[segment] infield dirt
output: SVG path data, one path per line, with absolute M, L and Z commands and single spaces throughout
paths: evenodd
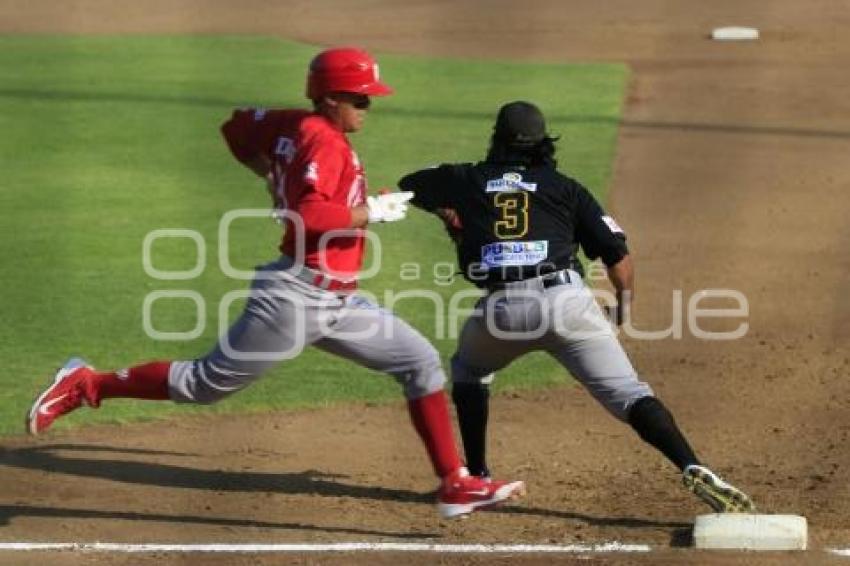
M 628 233 L 637 268 L 636 325 L 647 330 L 669 327 L 674 290 L 686 298 L 703 288 L 737 289 L 750 300 L 749 333 L 735 341 L 704 341 L 685 331 L 682 340 L 624 341 L 638 369 L 666 401 L 706 462 L 750 493 L 762 511 L 801 514 L 809 518 L 811 547 L 850 546 L 850 487 L 844 474 L 850 465 L 850 303 L 844 295 L 850 286 L 850 170 L 844 162 L 850 148 L 850 74 L 843 70 L 850 59 L 850 15 L 843 0 L 682 2 L 438 1 L 399 3 L 386 0 L 351 2 L 169 1 L 118 3 L 101 0 L 34 3 L 0 0 L 0 32 L 117 33 L 263 33 L 319 44 L 357 44 L 376 51 L 543 61 L 627 61 L 633 72 L 621 128 L 609 205 Z M 403 406 L 350 406 L 337 409 L 83 429 L 39 439 L 11 438 L 3 442 L 0 523 L 3 540 L 146 542 L 280 542 L 431 539 L 440 542 L 552 543 L 618 541 L 666 547 L 682 545 L 694 515 L 707 510 L 680 486 L 675 470 L 575 386 L 497 397 L 492 406 L 492 464 L 500 476 L 525 478 L 530 492 L 525 500 L 462 522 L 440 522 L 431 504 L 434 482 Z M 750 24 L 763 32 L 759 42 L 717 43 L 706 38 L 712 27 Z M 678 563 L 684 551 L 672 548 L 664 553 L 621 560 Z M 689 555 L 689 559 L 736 562 L 732 555 Z M 57 564 L 80 562 L 81 556 L 59 555 Z M 92 562 L 121 562 L 116 557 L 88 556 Z M 760 558 L 770 564 L 792 559 L 783 555 Z M 22 556 L 0 555 L 0 559 L 19 563 Z M 811 555 L 798 561 L 825 560 L 825 555 Z M 711 329 L 729 329 L 717 320 Z

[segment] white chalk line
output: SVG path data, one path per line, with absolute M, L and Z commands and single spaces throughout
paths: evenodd
M 159 553 L 163 552 L 182 553 L 204 552 L 209 553 L 299 553 L 346 552 L 408 552 L 481 554 L 504 553 L 553 553 L 572 554 L 650 552 L 651 546 L 641 544 L 625 544 L 617 542 L 594 544 L 544 545 L 522 544 L 454 544 L 365 542 L 314 544 L 127 544 L 93 542 L 95 543 L 73 543 L 3 542 L 0 546 L 0 551 L 73 551 L 131 553 Z
M 0 542 L 0 551 L 67 551 L 119 553 L 307 553 L 360 552 L 403 552 L 473 554 L 515 553 L 520 554 L 571 554 L 644 553 L 651 552 L 654 548 L 645 544 L 627 544 L 616 542 L 593 544 L 545 545 L 539 544 L 453 544 L 419 543 L 365 542 L 314 544 L 301 543 L 275 544 L 250 543 L 246 544 L 163 544 L 159 543 L 131 544 L 95 542 L 91 543 L 71 542 L 60 543 L 40 542 Z M 850 548 L 826 548 L 825 552 L 844 557 L 850 557 Z

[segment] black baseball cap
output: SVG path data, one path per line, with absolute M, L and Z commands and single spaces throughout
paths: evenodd
M 496 138 L 509 145 L 518 146 L 532 146 L 544 140 L 547 136 L 544 116 L 538 107 L 530 102 L 522 101 L 516 101 L 505 104 L 501 107 L 498 113 L 494 131 Z

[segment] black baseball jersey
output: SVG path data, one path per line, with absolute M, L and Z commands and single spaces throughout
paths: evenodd
M 416 193 L 411 203 L 430 212 L 443 208 L 455 209 L 464 227 L 456 240 L 459 263 L 465 277 L 473 283 L 482 287 L 505 281 L 519 280 L 567 268 L 581 270 L 577 255 L 579 245 L 590 260 L 601 258 L 606 265 L 611 266 L 618 262 L 628 253 L 625 234 L 585 187 L 548 165 L 527 166 L 486 162 L 475 164 L 447 164 L 406 175 L 399 183 L 400 189 Z

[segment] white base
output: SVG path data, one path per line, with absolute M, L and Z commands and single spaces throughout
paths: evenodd
M 711 39 L 722 41 L 737 41 L 758 40 L 760 36 L 759 30 L 755 28 L 731 26 L 733 27 L 724 27 L 712 29 Z
M 807 522 L 805 517 L 793 515 L 773 515 L 733 513 L 700 515 L 696 519 L 693 534 L 694 547 L 701 549 L 773 550 L 805 550 L 807 546 Z

